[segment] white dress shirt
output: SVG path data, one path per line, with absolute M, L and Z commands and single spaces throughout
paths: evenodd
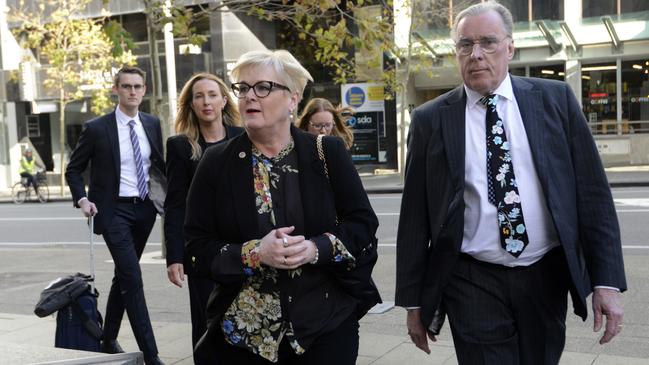
M 115 112 L 117 122 L 117 126 L 120 154 L 120 176 L 119 197 L 134 197 L 139 196 L 137 184 L 137 174 L 136 167 L 130 135 L 130 128 L 128 123 L 132 120 L 135 121 L 134 129 L 138 137 L 144 172 L 145 180 L 149 182 L 149 175 L 151 148 L 138 114 L 134 117 L 130 117 L 122 112 L 118 107 Z
M 465 86 L 467 97 L 465 113 L 466 122 L 465 181 L 464 200 L 465 204 L 464 217 L 464 232 L 461 250 L 479 260 L 510 267 L 530 265 L 542 258 L 544 254 L 554 247 L 559 245 L 559 240 L 546 204 L 546 200 L 537 175 L 529 143 L 518 105 L 512 88 L 509 74 L 493 93 L 500 96 L 497 106 L 497 113 L 503 121 L 507 139 L 510 143 L 513 168 L 518 187 L 529 243 L 517 259 L 501 247 L 496 207 L 488 202 L 486 162 L 486 109 L 478 100 L 483 96 Z

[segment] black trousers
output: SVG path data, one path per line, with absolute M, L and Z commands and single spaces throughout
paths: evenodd
M 513 268 L 481 262 L 463 253 L 457 263 L 456 270 L 444 291 L 443 301 L 446 306 L 457 356 L 459 364 L 558 364 L 565 344 L 565 325 L 567 306 L 567 297 L 570 279 L 565 258 L 560 246 L 546 254 L 542 259 L 530 266 Z
M 211 279 L 194 275 L 190 273 L 187 277 L 190 300 L 190 308 L 192 327 L 192 343 L 194 348 L 207 329 L 206 305 L 211 293 L 214 288 L 215 284 Z
M 34 175 L 30 174 L 26 172 L 22 172 L 24 173 L 20 173 L 20 176 L 26 178 L 27 178 L 27 186 L 33 186 L 35 190 L 36 189 L 38 188 L 37 182 Z
M 359 338 L 359 324 L 356 316 L 352 315 L 336 329 L 317 338 L 302 355 L 296 355 L 286 339 L 281 342 L 279 350 L 279 359 L 277 363 L 273 363 L 247 350 L 228 344 L 223 338 L 222 332 L 217 336 L 215 353 L 217 358 L 212 361 L 203 360 L 200 364 L 238 365 L 242 364 L 253 365 L 354 365 L 358 356 Z
M 156 210 L 152 202 L 148 198 L 144 201 L 120 202 L 116 203 L 114 216 L 109 226 L 104 229 L 103 236 L 115 264 L 114 275 L 107 302 L 104 329 L 104 340 L 112 340 L 117 338 L 125 309 L 126 310 L 136 341 L 146 360 L 156 357 L 158 352 L 144 296 L 142 277 L 139 261 L 145 247 L 146 242 L 155 222 Z

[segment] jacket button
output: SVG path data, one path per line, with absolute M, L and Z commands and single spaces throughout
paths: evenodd
M 288 301 L 289 303 L 292 302 L 292 297 L 290 296 L 288 296 Z
M 328 299 L 329 294 L 327 293 L 329 292 L 325 292 L 325 299 Z

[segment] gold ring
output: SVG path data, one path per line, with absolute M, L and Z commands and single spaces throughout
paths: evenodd
M 283 247 L 286 247 L 284 248 L 288 247 L 288 241 L 287 237 L 283 237 L 282 239 L 283 245 Z

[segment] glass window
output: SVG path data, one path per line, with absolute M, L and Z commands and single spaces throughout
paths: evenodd
M 565 80 L 565 64 L 558 65 L 550 65 L 538 66 L 530 67 L 530 77 L 553 79 L 563 81 Z
M 563 14 L 564 4 L 563 0 L 533 0 L 532 5 L 532 16 L 533 20 L 547 19 L 548 20 L 560 20 L 564 18 Z M 575 0 L 568 0 L 571 1 L 577 1 Z
M 509 9 L 512 14 L 514 22 L 529 21 L 528 1 L 513 0 L 504 0 L 499 2 L 504 6 Z
M 629 13 L 634 12 L 645 11 L 649 10 L 649 1 L 645 0 L 621 0 L 621 12 L 624 13 Z
M 593 134 L 617 134 L 616 86 L 616 66 L 615 61 L 610 61 L 606 63 L 590 64 L 584 64 L 582 67 L 582 104 L 585 115 Z
M 646 59 L 627 61 L 622 62 L 622 119 L 621 123 L 622 133 L 649 133 L 649 58 Z
M 511 68 L 510 66 L 509 71 L 512 75 L 519 76 L 526 76 L 526 72 L 525 67 Z
M 617 14 L 617 0 L 582 0 L 582 13 L 584 18 L 590 17 L 594 17 L 606 15 L 610 15 Z

